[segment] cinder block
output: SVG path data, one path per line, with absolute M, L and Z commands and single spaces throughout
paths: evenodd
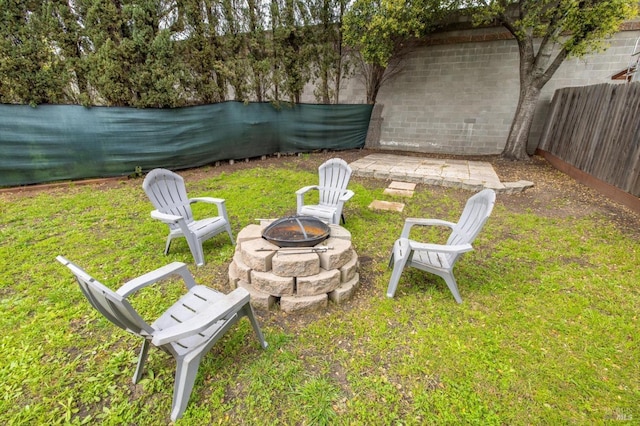
M 359 266 L 359 261 L 356 252 L 352 250 L 352 255 L 351 260 L 344 265 L 340 270 L 341 275 L 340 280 L 344 283 L 350 281 L 356 274 L 358 270 Z
M 242 242 L 255 239 L 257 238 L 261 238 L 262 229 L 260 225 L 256 224 L 251 224 L 241 230 L 237 235 L 237 242 L 240 246 Z
M 237 287 L 241 287 L 245 289 L 249 292 L 250 296 L 250 302 L 253 307 L 265 310 L 269 310 L 275 305 L 277 298 L 269 294 L 261 292 L 256 289 L 250 284 L 244 281 L 238 281 Z
M 251 283 L 254 288 L 261 292 L 277 296 L 294 295 L 294 285 L 295 279 L 292 277 L 280 277 L 270 272 L 263 272 L 252 270 L 251 273 Z
M 352 297 L 359 284 L 359 274 L 355 274 L 353 278 L 349 281 L 344 283 L 339 287 L 335 290 L 329 293 L 328 294 L 329 299 L 335 303 L 340 304 Z
M 300 297 L 282 297 L 280 300 L 280 306 L 281 310 L 287 313 L 308 310 L 318 310 L 326 307 L 328 303 L 328 298 L 327 294 L 321 294 L 323 295 Z
M 321 294 L 325 294 L 334 290 L 341 284 L 340 277 L 340 272 L 337 268 L 329 271 L 325 270 L 321 270 L 318 274 L 312 276 L 302 277 L 298 277 L 296 280 L 296 293 L 298 297 L 305 296 L 312 296 Z
M 279 276 L 286 277 L 298 277 L 311 276 L 320 273 L 320 260 L 318 254 L 314 252 L 304 253 L 288 253 L 285 251 L 277 253 L 272 259 L 272 273 Z
M 247 265 L 242 262 L 242 256 L 236 251 L 233 258 L 233 262 L 230 265 L 230 275 L 232 267 L 234 276 L 241 280 L 243 280 L 250 283 L 250 273 L 251 269 Z
M 245 241 L 241 244 L 240 249 L 245 264 L 252 270 L 264 272 L 272 270 L 272 260 L 279 247 L 265 240 L 261 236 L 255 239 Z
M 351 241 L 331 237 L 322 244 L 330 248 L 325 251 L 318 253 L 321 268 L 327 270 L 338 269 L 345 265 L 351 259 L 352 247 Z

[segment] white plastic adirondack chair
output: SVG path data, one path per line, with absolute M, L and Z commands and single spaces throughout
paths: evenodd
M 485 189 L 471 197 L 467 202 L 459 221 L 455 223 L 436 219 L 426 219 L 406 218 L 400 238 L 395 241 L 389 265 L 394 265 L 387 291 L 387 296 L 391 298 L 395 293 L 401 274 L 406 266 L 410 266 L 441 276 L 445 281 L 449 289 L 458 303 L 462 302 L 453 272 L 454 266 L 461 254 L 473 250 L 472 243 L 484 225 L 491 213 L 494 205 L 496 196 L 494 191 L 490 189 Z M 451 227 L 451 233 L 445 245 L 422 243 L 409 239 L 410 229 L 416 225 L 420 226 L 437 225 Z
M 204 265 L 204 256 L 202 246 L 203 241 L 207 240 L 224 231 L 228 233 L 232 244 L 235 244 L 225 205 L 225 199 L 207 197 L 193 198 L 188 198 L 183 178 L 179 175 L 166 169 L 157 168 L 148 173 L 143 182 L 143 189 L 156 209 L 151 212 L 151 216 L 167 224 L 170 229 L 167 239 L 164 254 L 168 253 L 172 239 L 180 237 L 185 237 L 191 252 L 198 266 Z M 218 212 L 217 216 L 198 220 L 194 220 L 191 204 L 197 202 L 216 204 Z
M 339 224 L 340 218 L 344 224 L 344 217 L 342 212 L 344 204 L 347 201 L 354 195 L 353 191 L 347 189 L 352 170 L 344 160 L 338 158 L 334 158 L 327 161 L 319 167 L 319 185 L 306 186 L 296 191 L 297 201 L 297 214 L 317 217 L 326 222 L 333 224 Z M 319 190 L 319 203 L 316 205 L 304 205 L 304 195 L 311 190 Z
M 150 343 L 174 357 L 177 363 L 171 417 L 173 421 L 181 417 L 187 406 L 194 384 L 201 359 L 235 322 L 244 316 L 248 317 L 263 349 L 267 345 L 249 302 L 250 298 L 249 294 L 244 288 L 239 288 L 226 295 L 205 286 L 196 284 L 191 274 L 184 263 L 175 262 L 131 280 L 114 292 L 93 278 L 80 268 L 62 256 L 55 258 L 72 271 L 82 291 L 92 306 L 117 326 L 144 339 L 133 379 L 134 384 L 140 380 Z M 188 288 L 188 292 L 184 295 L 153 323 L 149 324 L 137 313 L 127 299 L 130 295 L 147 286 L 174 275 L 180 275 Z

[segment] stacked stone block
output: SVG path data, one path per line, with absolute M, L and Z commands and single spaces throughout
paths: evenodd
M 243 287 L 251 293 L 251 303 L 255 308 L 270 309 L 279 303 L 281 311 L 289 312 L 325 308 L 330 300 L 339 304 L 350 298 L 360 282 L 358 271 L 359 266 L 358 257 L 352 246 L 350 233 L 345 229 L 336 225 L 330 225 L 330 238 L 313 247 L 281 248 L 262 238 L 262 231 L 271 221 L 262 220 L 260 224 L 249 225 L 238 234 L 235 254 L 229 268 L 229 280 L 233 287 Z

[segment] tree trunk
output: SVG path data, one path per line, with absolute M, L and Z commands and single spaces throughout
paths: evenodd
M 532 125 L 537 104 L 542 88 L 551 78 L 568 55 L 567 48 L 556 46 L 555 38 L 563 28 L 557 25 L 550 28 L 539 44 L 537 54 L 534 44 L 534 32 L 532 28 L 522 26 L 522 21 L 514 20 L 509 15 L 503 14 L 499 18 L 501 22 L 514 37 L 518 44 L 519 56 L 520 92 L 517 109 L 512 123 L 505 147 L 501 154 L 503 158 L 514 160 L 529 160 L 527 149 L 529 134 Z M 515 3 L 526 3 L 521 1 Z
M 368 67 L 368 71 L 369 75 L 367 81 L 367 104 L 375 104 L 376 100 L 384 75 L 386 68 L 377 64 L 367 64 L 364 66 Z
M 329 73 L 327 69 L 325 69 L 321 71 L 321 80 L 320 87 L 322 102 L 324 104 L 330 104 L 329 85 L 329 77 L 330 79 Z
M 526 84 L 521 84 L 521 90 L 515 115 L 510 130 L 505 147 L 501 154 L 503 158 L 514 160 L 529 160 L 529 156 L 527 152 L 527 145 L 529 133 L 532 125 L 536 108 L 540 93 L 540 89 Z

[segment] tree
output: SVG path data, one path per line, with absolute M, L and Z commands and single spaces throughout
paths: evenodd
M 19 2 L 0 0 L 0 103 L 25 103 L 34 105 L 42 103 L 61 103 L 66 101 L 65 89 L 70 79 L 61 56 L 56 53 L 57 47 L 53 39 L 58 30 L 58 23 L 52 12 L 51 1 L 23 1 Z
M 228 71 L 225 67 L 224 63 L 226 59 L 224 55 L 227 50 L 227 42 L 220 30 L 221 24 L 221 9 L 219 0 L 181 0 L 176 3 L 176 18 L 172 24 L 173 31 L 182 36 L 179 45 L 179 55 L 188 71 L 188 77 L 185 83 L 185 89 L 195 104 L 205 104 L 225 101 L 227 96 L 227 77 Z
M 533 120 L 535 110 L 542 88 L 549 81 L 565 59 L 570 56 L 580 57 L 587 53 L 604 49 L 606 38 L 617 31 L 622 22 L 637 15 L 638 11 L 638 0 L 496 0 L 494 1 L 470 1 L 476 23 L 486 23 L 495 20 L 505 27 L 514 37 L 518 45 L 520 61 L 519 71 L 520 85 L 519 98 L 516 111 L 502 156 L 514 160 L 528 160 L 527 146 L 529 133 Z
M 422 37 L 435 29 L 441 23 L 448 12 L 456 8 L 459 2 L 452 0 L 355 0 L 350 10 L 345 14 L 343 24 L 344 40 L 347 45 L 357 50 L 361 58 L 361 75 L 365 81 L 368 103 L 374 104 L 378 92 L 383 83 L 401 71 L 403 59 L 409 51 L 412 40 Z
M 75 0 L 73 7 L 78 28 L 75 35 L 68 34 L 61 42 L 61 46 L 65 46 L 66 61 L 72 68 L 82 103 L 89 104 L 96 103 L 111 106 L 158 107 L 172 107 L 185 105 L 186 101 L 179 83 L 183 71 L 182 62 L 176 59 L 177 55 L 169 30 L 160 28 L 161 11 L 154 0 L 116 0 L 108 2 L 97 2 L 90 0 Z
M 248 67 L 246 71 L 247 83 L 251 89 L 252 94 L 257 102 L 262 102 L 266 99 L 271 79 L 270 78 L 271 61 L 270 52 L 272 49 L 273 39 L 267 36 L 266 23 L 267 8 L 261 0 L 247 0 L 246 8 L 242 8 L 244 21 L 246 26 L 246 43 Z
M 306 2 L 290 0 L 271 0 L 271 19 L 273 43 L 273 58 L 274 62 L 273 76 L 275 80 L 274 101 L 280 101 L 280 95 L 287 98 L 290 103 L 299 103 L 305 85 L 310 78 L 310 66 L 313 50 L 306 42 L 310 18 Z
M 312 66 L 315 89 L 314 93 L 316 100 L 325 104 L 339 103 L 340 90 L 343 77 L 349 73 L 350 65 L 343 44 L 342 23 L 343 17 L 346 12 L 348 0 L 307 0 L 311 16 L 311 27 L 306 42 L 313 48 L 312 61 Z

